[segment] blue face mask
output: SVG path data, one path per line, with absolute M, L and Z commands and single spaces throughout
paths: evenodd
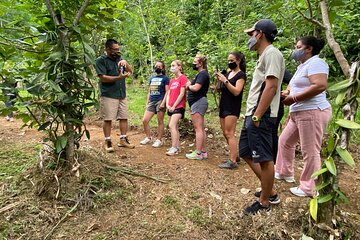
M 295 60 L 295 61 L 299 61 L 305 56 L 305 52 L 304 49 L 297 49 L 293 51 L 291 55 L 291 58 Z
M 255 46 L 257 42 L 257 38 L 255 36 L 251 37 L 248 41 L 248 49 L 252 51 L 255 51 Z

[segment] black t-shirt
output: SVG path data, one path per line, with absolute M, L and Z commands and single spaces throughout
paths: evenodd
M 228 89 L 224 84 L 221 89 L 220 110 L 220 115 L 233 115 L 240 116 L 242 98 L 243 92 L 243 88 L 241 92 L 238 96 L 234 96 Z M 234 86 L 236 86 L 236 82 L 241 79 L 244 79 L 246 82 L 246 76 L 244 72 L 240 70 L 237 74 L 230 79 L 228 84 L 230 84 Z M 229 74 L 228 72 L 227 77 L 227 79 Z
M 191 85 L 195 85 L 197 83 L 201 85 L 201 87 L 198 92 L 193 92 L 189 90 L 187 98 L 188 98 L 188 102 L 190 106 L 197 101 L 203 97 L 206 97 L 210 83 L 210 76 L 207 70 L 202 70 L 196 75 L 195 79 L 191 81 Z

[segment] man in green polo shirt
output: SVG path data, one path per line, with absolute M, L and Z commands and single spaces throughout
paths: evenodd
M 103 126 L 103 130 L 105 138 L 105 150 L 108 152 L 113 152 L 114 150 L 111 139 L 111 128 L 113 120 L 119 120 L 120 132 L 120 141 L 118 145 L 119 147 L 134 148 L 135 146 L 130 143 L 127 137 L 128 123 L 128 105 L 126 97 L 126 86 L 125 81 L 126 77 L 130 76 L 133 70 L 126 60 L 122 60 L 120 54 L 120 47 L 118 42 L 113 39 L 108 39 L 105 44 L 105 48 L 106 54 L 98 58 L 95 65 L 96 71 L 100 79 L 99 83 L 100 97 L 101 115 L 104 121 Z

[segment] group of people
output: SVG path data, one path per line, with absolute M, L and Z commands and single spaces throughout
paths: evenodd
M 245 160 L 259 179 L 261 184 L 261 191 L 254 193 L 259 199 L 244 210 L 246 214 L 253 214 L 261 210 L 269 210 L 271 204 L 278 204 L 281 200 L 274 188 L 274 178 L 295 183 L 294 172 L 295 147 L 299 140 L 304 162 L 299 186 L 289 189 L 295 196 L 316 196 L 315 180 L 310 176 L 321 167 L 320 149 L 323 135 L 331 116 L 331 106 L 326 99 L 326 91 L 329 67 L 318 55 L 325 43 L 311 36 L 302 37 L 297 42 L 291 57 L 300 63 L 286 90 L 281 89 L 282 80 L 288 78 L 282 53 L 272 45 L 278 32 L 275 23 L 268 19 L 262 19 L 245 31 L 249 36 L 248 49 L 257 52 L 258 57 L 252 78 L 246 104 L 245 118 L 238 145 L 235 136 L 236 124 L 240 114 L 244 86 L 247 80 L 245 55 L 240 52 L 230 52 L 227 59 L 229 72 L 215 72 L 221 94 L 219 115 L 221 128 L 229 147 L 229 158 L 220 164 L 220 168 L 235 169 L 238 165 L 237 161 L 240 157 Z M 180 147 L 178 123 L 184 117 L 187 99 L 190 109 L 191 118 L 195 133 L 195 151 L 185 155 L 188 159 L 204 160 L 209 157 L 206 149 L 205 116 L 208 106 L 207 94 L 210 84 L 210 75 L 207 69 L 207 57 L 198 53 L 193 59 L 193 70 L 198 72 L 193 80 L 189 81 L 183 72 L 183 64 L 178 59 L 171 62 L 170 71 L 173 76 L 171 80 L 166 76 L 165 65 L 162 61 L 156 61 L 154 68 L 155 75 L 149 79 L 149 89 L 143 121 L 146 137 L 139 143 L 145 145 L 152 142 L 153 147 L 161 147 L 164 130 L 164 118 L 166 111 L 169 116 L 169 128 L 171 135 L 171 146 L 165 153 L 170 156 L 178 154 Z M 114 151 L 111 139 L 111 120 L 120 120 L 120 147 L 134 148 L 127 138 L 127 128 L 128 110 L 124 79 L 132 73 L 131 67 L 125 60 L 121 59 L 119 45 L 115 40 L 110 39 L 105 43 L 106 55 L 96 59 L 96 70 L 99 77 L 101 112 L 104 122 L 105 149 L 108 153 Z M 283 112 L 283 104 L 290 106 L 288 121 L 278 141 L 277 136 L 278 128 Z M 157 137 L 152 139 L 149 122 L 156 113 L 158 121 Z

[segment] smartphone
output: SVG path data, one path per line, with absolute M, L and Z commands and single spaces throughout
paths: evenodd
M 216 72 L 219 72 L 219 69 L 217 65 L 216 68 Z
M 120 71 L 123 75 L 125 72 L 125 66 L 121 65 L 120 65 L 119 69 L 120 67 Z

